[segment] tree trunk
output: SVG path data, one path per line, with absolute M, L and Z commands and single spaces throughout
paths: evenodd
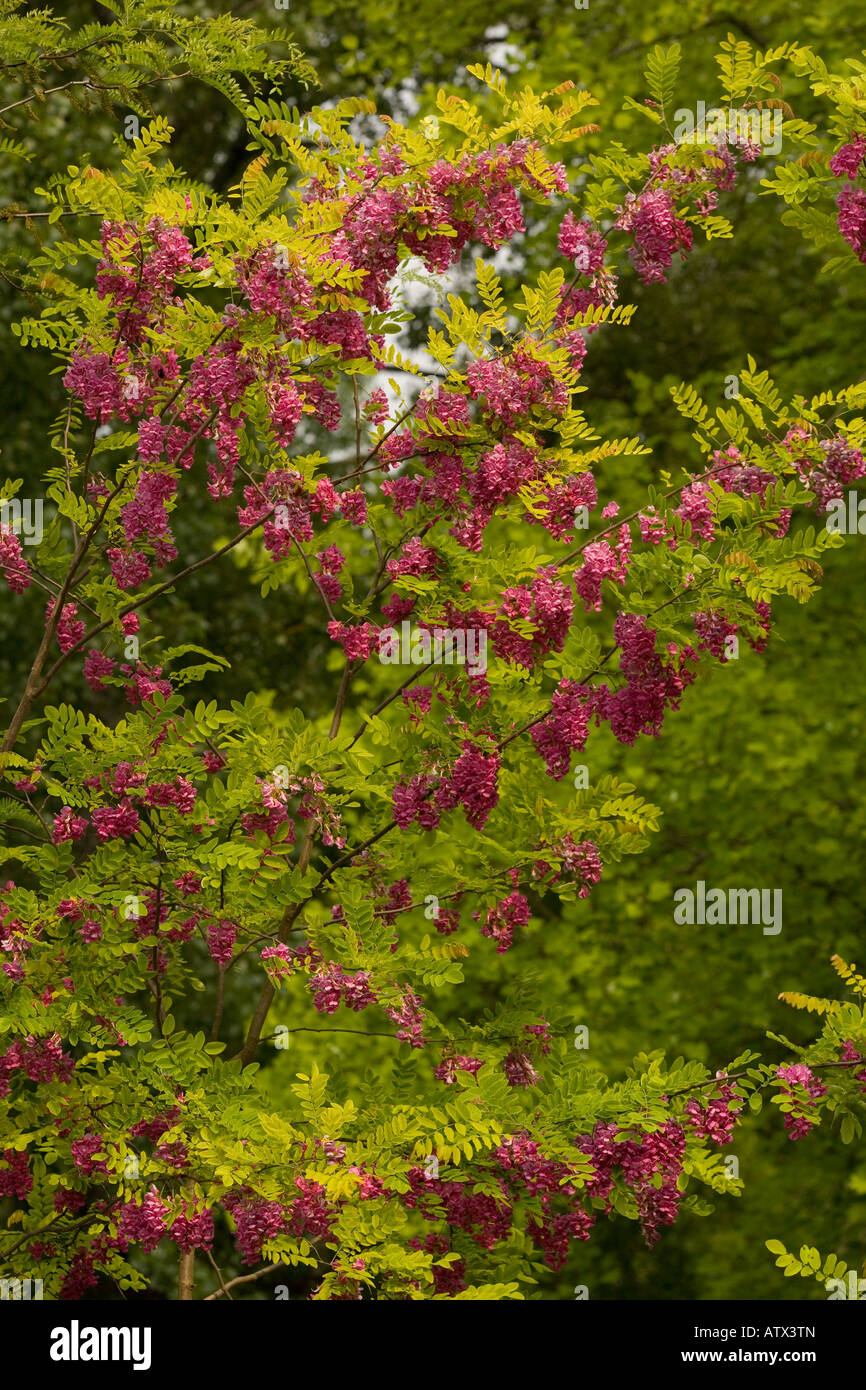
M 178 1297 L 180 1301 L 192 1300 L 193 1294 L 194 1272 L 194 1251 L 180 1252 L 179 1268 Z

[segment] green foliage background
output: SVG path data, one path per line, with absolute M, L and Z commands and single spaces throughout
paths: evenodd
M 457 1003 L 474 1016 L 519 989 L 536 989 L 555 1029 L 590 1028 L 589 1063 L 615 1079 L 639 1050 L 694 1056 L 712 1066 L 750 1046 L 763 1049 L 767 1030 L 806 1042 L 815 1022 L 777 1002 L 780 990 L 838 995 L 830 954 L 857 961 L 863 937 L 861 847 L 866 824 L 862 754 L 866 697 L 863 607 L 866 539 L 857 536 L 827 558 L 825 585 L 808 606 L 781 605 L 770 648 L 761 659 L 749 652 L 691 691 L 659 740 L 629 748 L 593 741 L 591 777 L 614 771 L 663 808 L 662 828 L 647 852 L 612 867 L 592 897 L 557 916 L 535 916 L 519 949 L 503 957 L 473 952 Z M 766 49 L 792 38 L 812 45 L 832 67 L 866 45 L 866 16 L 856 0 L 767 1 L 734 18 L 729 4 L 695 0 L 591 4 L 579 11 L 558 0 L 453 0 L 446 13 L 434 0 L 294 0 L 289 12 L 266 4 L 176 4 L 177 16 L 236 15 L 285 32 L 316 69 L 318 82 L 287 84 L 300 108 L 357 92 L 400 115 L 430 105 L 437 89 L 475 87 L 462 68 L 491 57 L 519 85 L 524 78 L 542 89 L 569 78 L 586 85 L 602 103 L 592 117 L 608 131 L 642 129 L 647 149 L 656 132 L 635 110 L 620 110 L 623 93 L 641 102 L 646 52 L 659 41 L 683 44 L 679 106 L 714 98 L 716 45 L 731 30 Z M 821 257 L 781 220 L 779 200 L 760 194 L 756 178 L 740 182 L 727 212 L 738 229 L 733 241 L 700 242 L 664 292 L 640 286 L 624 266 L 621 299 L 640 306 L 630 335 L 597 335 L 582 375 L 593 422 L 604 434 L 642 434 L 653 455 L 607 463 L 606 490 L 630 510 L 647 482 L 687 460 L 688 431 L 670 404 L 669 387 L 687 377 L 713 406 L 749 352 L 775 378 L 783 395 L 840 385 L 854 377 L 862 343 L 863 276 L 820 277 Z M 736 1132 L 744 1197 L 724 1198 L 708 1220 L 681 1220 L 649 1254 L 631 1222 L 601 1223 L 563 1273 L 541 1275 L 543 1296 L 568 1300 L 575 1284 L 587 1284 L 591 1298 L 740 1299 L 825 1297 L 814 1281 L 782 1281 L 763 1245 L 770 1236 L 835 1251 L 855 1267 L 866 1259 L 866 1163 L 825 1128 L 796 1145 L 786 1141 L 777 1116 L 765 1116 Z M 270 690 L 276 707 L 300 706 L 312 718 L 329 715 L 339 664 L 308 592 L 283 590 L 265 606 L 248 574 L 254 549 L 241 546 L 230 561 L 238 571 L 209 569 L 170 599 L 173 640 L 197 642 L 229 658 L 232 671 L 200 695 L 241 699 L 249 689 Z M 8 325 L 26 310 L 11 268 L 39 230 L 18 217 L 0 224 L 3 265 L 10 269 L 0 310 L 2 472 L 36 479 L 45 465 L 44 439 L 62 401 L 59 381 L 34 354 L 18 352 Z M 29 167 L 1 155 L 5 207 L 26 206 L 27 190 L 59 166 L 119 160 L 127 104 L 75 106 L 66 94 L 47 97 L 34 120 L 14 120 L 14 133 L 34 156 Z M 175 127 L 171 158 L 193 176 L 224 190 L 236 180 L 247 158 L 242 123 L 225 97 L 194 75 L 152 85 L 150 99 Z M 700 879 L 722 887 L 771 884 L 784 890 L 785 918 L 780 936 L 764 936 L 757 927 L 676 927 L 671 916 L 672 891 Z M 335 1054 L 345 1074 L 394 1069 L 397 1049 L 385 1039 L 292 1032 L 291 1046 L 270 1058 L 266 1084 L 276 1100 L 314 1059 L 324 1071 Z M 0 681 L 5 692 L 21 688 L 27 654 L 18 641 L 22 606 L 0 608 Z M 178 509 L 180 553 L 199 554 L 213 539 L 213 518 L 202 505 Z M 537 274 L 553 255 L 555 228 L 536 224 L 507 275 Z M 233 1051 L 258 985 L 253 979 L 233 997 L 224 1035 Z M 783 95 L 806 118 L 812 99 L 804 82 L 788 74 Z M 175 1268 L 160 1254 L 151 1257 L 154 1287 L 171 1297 Z M 72 26 L 92 22 L 99 5 L 69 3 L 55 8 Z M 292 1029 L 322 1026 L 309 1004 L 308 1015 L 284 1020 Z M 261 1283 L 248 1296 L 273 1297 Z

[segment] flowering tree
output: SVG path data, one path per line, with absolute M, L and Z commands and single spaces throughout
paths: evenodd
M 749 1052 L 718 1067 L 645 1053 L 616 1085 L 582 1062 L 572 1020 L 548 1018 L 527 990 L 486 1015 L 458 1016 L 463 960 L 523 950 L 535 904 L 586 897 L 623 856 L 643 851 L 660 815 L 629 782 L 591 775 L 591 737 L 603 725 L 624 745 L 657 734 L 703 666 L 767 644 L 774 598 L 809 599 L 835 535 L 795 513 L 826 510 L 863 473 L 863 387 L 787 404 L 751 358 L 741 375 L 742 398 L 714 412 L 685 384 L 673 402 L 694 428 L 695 458 L 630 514 L 599 490 L 593 466 L 647 451 L 639 438 L 600 439 L 578 403 L 594 334 L 628 330 L 634 308 L 618 301 L 616 264 L 626 256 L 658 294 L 695 235 L 731 236 L 718 202 L 758 152 L 749 137 L 676 144 L 669 129 L 677 52 L 656 50 L 647 73 L 649 119 L 665 129 L 649 154 L 611 145 L 573 194 L 555 151 L 588 135 L 591 95 L 572 86 L 510 96 L 497 72 L 473 70 L 491 93 L 484 106 L 450 96 L 411 129 L 388 120 L 374 144 L 361 144 L 356 121 L 374 114 L 360 98 L 302 116 L 277 98 L 243 102 L 254 159 L 225 199 L 182 175 L 165 157 L 171 131 L 161 118 L 144 127 L 117 171 L 75 167 L 41 193 L 49 210 L 100 232 L 47 242 L 31 271 L 44 308 L 19 326 L 21 341 L 56 352 L 69 398 L 49 441 L 57 457 L 43 488 L 53 512 L 33 561 L 8 521 L 0 537 L 0 565 L 12 595 L 43 587 L 46 621 L 3 740 L 5 858 L 14 865 L 2 895 L 3 1050 L 0 1059 L 4 1271 L 24 1272 L 38 1259 L 51 1297 L 77 1299 L 104 1274 L 123 1290 L 144 1287 L 140 1256 L 171 1242 L 178 1252 L 180 1299 L 193 1297 L 196 1251 L 211 1252 L 216 1220 L 231 1230 L 240 1264 L 294 1267 L 305 1297 L 518 1298 L 540 1261 L 558 1269 L 601 1218 L 634 1219 L 651 1245 L 682 1210 L 707 1211 L 700 1191 L 738 1192 L 717 1150 L 769 1091 L 798 1140 L 826 1107 L 854 1137 L 866 1040 L 862 1008 L 839 1006 L 809 1061 L 775 1067 Z M 223 656 L 171 639 L 171 597 L 187 576 L 241 553 L 268 603 L 301 593 L 333 645 L 333 716 L 322 724 L 253 692 L 230 707 L 186 700 L 185 689 L 225 665 Z M 384 1033 L 401 1055 L 387 1072 L 298 1074 L 293 1105 L 276 1104 L 268 1079 L 296 1031 L 335 1016 L 330 1032 Z M 528 212 L 557 221 L 560 262 L 509 295 L 496 256 L 526 234 Z M 775 86 L 769 58 L 724 50 L 724 100 L 755 102 Z M 179 555 L 172 521 L 204 495 L 220 507 L 221 529 L 203 555 Z M 114 703 L 112 719 L 51 702 L 54 678 L 71 672 Z M 407 355 L 405 291 L 420 274 L 435 303 L 414 306 L 429 331 L 421 361 Z M 246 1037 L 232 1057 L 222 1037 L 234 994 L 242 1000 Z M 327 442 L 347 420 L 354 445 L 347 455 Z M 850 142 L 831 171 L 855 178 Z

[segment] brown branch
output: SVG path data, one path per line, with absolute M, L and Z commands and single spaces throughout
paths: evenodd
M 236 1055 L 246 1066 L 253 1058 L 268 1013 L 276 991 L 273 985 L 268 980 L 263 987 L 247 1032 L 243 1046 Z M 343 715 L 347 693 L 354 669 L 347 660 L 342 675 L 336 698 L 328 739 L 334 740 L 339 730 Z M 282 942 L 286 941 L 302 908 L 308 898 L 286 909 L 278 933 L 278 939 Z M 311 858 L 313 842 L 313 822 L 309 821 L 297 864 L 301 874 L 305 874 Z
M 212 1301 L 226 1294 L 233 1288 L 256 1280 L 269 1272 L 288 1267 L 282 1261 L 272 1264 L 267 1264 L 252 1273 L 237 1277 L 226 1284 L 218 1291 L 206 1297 L 205 1301 Z
M 220 1285 L 221 1292 L 232 1302 L 231 1295 L 229 1291 L 229 1287 L 225 1284 L 221 1270 L 214 1258 L 210 1250 L 207 1250 L 207 1255 L 210 1263 L 217 1275 Z
M 435 663 L 432 661 L 421 666 L 406 679 L 392 694 L 385 698 L 364 717 L 366 721 L 373 719 L 387 707 L 421 676 L 431 669 Z M 367 722 L 365 722 L 357 732 L 349 745 L 350 750 L 361 737 L 362 737 L 368 726 Z
M 90 78 L 72 80 L 57 86 L 32 92 L 27 96 L 0 109 L 0 116 L 13 109 L 39 101 L 50 95 L 75 87 L 83 86 L 95 92 L 110 92 L 114 91 L 122 93 L 125 89 L 122 83 L 99 83 Z M 157 84 L 161 82 L 173 82 L 190 75 L 188 71 L 183 73 L 163 75 L 144 80 L 138 85 L 142 87 Z
M 39 681 L 51 644 L 54 638 L 62 610 L 78 569 L 91 542 L 101 524 L 110 503 L 117 494 L 118 488 L 107 499 L 99 514 L 73 551 L 68 572 L 62 584 L 45 628 L 25 685 L 25 689 L 0 748 L 0 752 L 8 752 L 13 748 L 28 713 L 40 690 Z
M 24 693 L 0 747 L 0 754 L 12 749 L 33 704 L 55 673 L 75 650 L 79 649 L 87 638 L 110 625 L 111 619 L 97 627 L 66 651 L 51 668 L 40 685 L 40 677 L 57 628 L 64 604 L 91 543 L 101 527 L 110 506 L 121 490 L 120 482 L 107 497 L 90 527 L 74 548 L 69 567 L 49 618 L 27 680 Z M 229 549 L 231 544 L 185 571 L 173 581 L 161 586 L 145 599 L 122 610 L 121 616 L 157 596 L 178 579 Z M 190 437 L 178 456 L 178 461 L 192 447 L 217 414 L 215 410 Z M 84 464 L 84 476 L 86 479 L 96 440 L 96 421 L 94 421 L 88 452 Z M 243 532 L 234 543 L 243 538 Z
M 55 661 L 36 690 L 33 699 L 38 698 L 53 677 L 71 656 L 89 641 L 114 623 L 118 619 L 145 606 L 170 589 L 187 576 L 220 558 L 259 528 L 267 517 L 262 517 L 255 523 L 247 527 L 222 547 L 189 566 L 164 582 L 151 592 L 123 607 L 114 618 L 106 620 L 88 631 Z

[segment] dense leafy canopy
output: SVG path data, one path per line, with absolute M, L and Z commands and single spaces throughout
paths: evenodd
M 852 374 L 866 245 L 865 129 L 855 24 L 772 9 L 736 33 L 721 6 L 661 6 L 639 36 L 626 7 L 566 15 L 555 6 L 462 8 L 447 31 L 430 8 L 313 6 L 289 37 L 253 6 L 241 21 L 147 0 L 74 21 L 1 7 L 8 179 L 2 242 L 9 419 L 2 497 L 45 507 L 39 543 L 5 524 L 3 837 L 0 1260 L 11 1275 L 43 1270 L 50 1298 L 158 1288 L 196 1297 L 264 1260 L 292 1297 L 602 1297 L 750 1297 L 776 1291 L 764 1241 L 804 1298 L 857 1262 L 864 1179 L 850 1158 L 861 1131 L 866 1048 L 853 850 L 865 812 L 855 772 L 862 675 L 856 662 L 858 545 L 824 523 L 864 472 L 864 387 Z M 698 887 L 768 894 L 751 922 L 676 916 L 677 896 Z M 681 141 L 675 129 L 697 102 L 754 115 L 748 130 Z M 437 662 L 436 630 L 464 642 L 465 663 Z

